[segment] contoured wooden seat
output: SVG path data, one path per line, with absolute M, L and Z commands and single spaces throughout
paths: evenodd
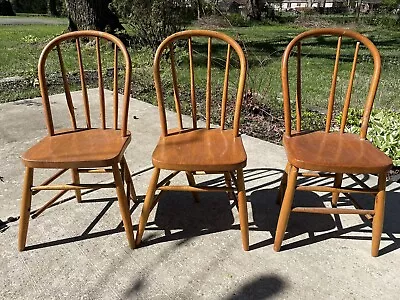
M 374 44 L 366 37 L 352 30 L 326 28 L 311 30 L 300 34 L 289 43 L 283 55 L 282 62 L 282 84 L 284 105 L 285 127 L 283 142 L 288 161 L 282 180 L 278 197 L 282 204 L 277 227 L 274 246 L 275 252 L 280 250 L 291 211 L 330 214 L 356 214 L 365 215 L 373 220 L 372 227 L 372 256 L 377 256 L 383 227 L 386 183 L 386 173 L 392 166 L 391 159 L 366 139 L 368 123 L 380 77 L 381 67 L 380 55 Z M 333 74 L 327 83 L 330 87 L 325 127 L 323 131 L 310 131 L 303 127 L 302 118 L 302 103 L 307 100 L 303 94 L 302 63 L 307 64 L 307 57 L 303 53 L 303 47 L 322 47 L 321 44 L 329 45 L 331 42 L 324 39 L 330 36 L 337 37 L 337 43 L 336 52 L 333 56 L 332 65 L 323 65 L 320 70 L 327 68 L 332 68 Z M 364 65 L 369 61 L 364 56 L 369 56 L 372 63 L 368 79 L 369 83 L 364 86 L 366 99 L 359 134 L 345 132 L 350 103 L 354 91 L 364 88 L 356 82 L 356 70 L 358 55 L 362 51 Z M 342 101 L 343 105 L 341 123 L 338 128 L 334 128 L 332 120 L 337 98 L 338 82 L 346 79 L 339 77 L 341 51 L 342 45 L 354 45 L 353 57 L 347 58 L 351 63 L 347 75 L 349 79 Z M 292 207 L 295 189 L 300 190 L 326 192 L 332 193 L 332 208 L 308 207 Z M 302 175 L 308 177 L 330 177 L 334 178 L 333 186 L 297 185 L 297 178 Z M 373 210 L 362 209 L 355 200 L 350 193 L 368 193 L 375 196 L 375 205 Z M 377 187 L 370 187 L 356 177 L 355 174 L 375 174 L 379 177 Z M 337 208 L 339 193 L 346 195 L 354 204 L 356 209 Z M 343 174 L 347 174 L 351 178 L 362 188 L 342 187 Z M 291 58 L 292 53 L 295 61 L 296 70 L 290 74 Z M 292 114 L 296 111 L 296 126 L 292 128 Z M 297 78 L 292 85 L 288 85 L 292 73 Z M 295 107 L 291 107 L 290 95 L 295 95 Z M 289 87 L 294 87 L 295 93 L 291 94 Z M 299 173 L 299 169 L 314 171 Z M 316 41 L 312 39 L 317 37 Z
M 48 43 L 42 52 L 38 65 L 38 73 L 48 135 L 42 139 L 23 154 L 22 159 L 25 166 L 25 175 L 21 207 L 18 248 L 21 252 L 25 248 L 30 212 L 32 195 L 44 190 L 62 190 L 31 217 L 36 217 L 63 195 L 69 190 L 74 190 L 78 202 L 81 202 L 81 189 L 116 188 L 121 215 L 130 247 L 134 249 L 134 241 L 133 230 L 129 208 L 129 198 L 136 199 L 135 192 L 127 163 L 124 157 L 124 153 L 131 139 L 131 135 L 127 128 L 131 78 L 131 63 L 129 54 L 121 41 L 111 34 L 95 31 L 77 31 L 58 36 Z M 48 93 L 48 85 L 46 77 L 46 66 L 51 63 L 50 54 L 57 55 L 66 98 L 66 109 L 68 113 L 71 125 L 67 128 L 55 129 L 60 127 L 55 119 Z M 70 91 L 69 73 L 67 71 L 68 62 L 64 63 L 63 51 L 71 51 L 71 47 L 76 55 L 82 93 L 82 98 L 77 100 L 83 101 L 83 112 L 76 111 Z M 97 122 L 91 118 L 91 112 L 93 105 L 88 96 L 87 85 L 87 76 L 83 59 L 85 53 L 97 69 L 98 91 L 99 95 L 96 101 L 100 107 L 100 117 Z M 104 89 L 104 67 L 102 63 L 106 55 L 110 56 L 113 76 L 113 109 L 107 109 Z M 81 184 L 79 173 L 112 173 L 115 181 L 111 184 Z M 33 186 L 33 174 L 35 168 L 62 169 L 40 185 Z M 49 185 L 69 169 L 72 174 L 72 184 Z M 124 83 L 124 93 L 121 105 L 118 95 L 119 79 Z M 112 111 L 112 118 L 106 118 L 106 110 Z M 84 120 L 79 127 L 79 114 L 84 115 Z M 124 187 L 124 180 L 127 184 L 126 193 Z
M 217 191 L 233 193 L 234 189 L 231 184 L 231 179 L 235 183 L 238 194 L 238 205 L 243 246 L 244 250 L 249 250 L 247 206 L 245 192 L 243 173 L 247 158 L 239 132 L 240 111 L 242 102 L 246 73 L 246 61 L 243 51 L 236 41 L 224 34 L 212 31 L 202 30 L 188 30 L 171 35 L 162 42 L 157 51 L 154 61 L 154 75 L 161 125 L 161 136 L 152 156 L 152 161 L 154 169 L 144 203 L 140 219 L 136 242 L 140 244 L 149 215 L 159 198 L 154 198 L 155 190 L 191 191 L 197 200 L 197 192 Z M 224 80 L 220 88 L 222 92 L 222 98 L 212 98 L 212 65 L 217 63 L 212 58 L 212 45 L 216 45 L 224 52 L 225 62 L 217 60 L 219 68 L 224 71 Z M 188 63 L 189 79 L 187 95 L 190 99 L 185 103 L 182 99 L 186 92 L 179 81 L 178 71 L 175 52 L 181 49 L 177 45 L 184 45 L 183 41 L 187 44 Z M 194 175 L 211 174 L 224 174 L 227 187 L 211 187 L 195 185 Z M 196 62 L 206 64 L 207 70 L 205 99 L 197 99 L 195 71 Z M 177 117 L 177 127 L 169 130 L 165 108 L 165 101 L 169 94 L 173 95 Z M 172 93 L 162 85 L 161 64 L 165 52 L 168 52 L 172 82 Z M 185 171 L 190 186 L 170 185 L 170 180 L 181 171 Z M 211 108 L 214 103 L 220 108 L 220 127 L 213 128 L 211 124 Z M 200 127 L 197 120 L 198 116 L 197 107 L 205 102 L 205 127 Z M 227 128 L 228 111 L 227 107 L 229 100 L 233 100 L 234 114 L 232 119 L 233 129 Z M 190 106 L 191 120 L 189 126 L 184 126 L 182 111 L 186 104 Z M 199 47 L 195 47 L 195 39 L 203 38 L 208 41 L 205 53 L 201 54 Z M 160 169 L 175 171 L 159 182 Z M 237 74 L 238 80 L 232 80 L 229 75 L 236 65 L 238 69 Z M 233 99 L 229 99 L 230 90 L 234 94 Z M 237 60 L 236 64 L 233 60 L 234 53 Z

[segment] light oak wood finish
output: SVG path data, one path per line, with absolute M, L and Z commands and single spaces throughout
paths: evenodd
M 26 169 L 22 196 L 18 248 L 21 251 L 25 249 L 31 206 L 32 195 L 44 190 L 62 190 L 32 216 L 36 217 L 49 207 L 69 190 L 74 190 L 78 202 L 82 201 L 81 189 L 116 188 L 118 202 L 128 242 L 131 248 L 135 247 L 133 229 L 129 207 L 129 198 L 136 199 L 136 195 L 128 166 L 124 157 L 124 153 L 131 139 L 131 135 L 127 128 L 128 114 L 131 86 L 131 60 L 124 44 L 114 36 L 103 32 L 93 31 L 77 31 L 58 36 L 48 43 L 43 50 L 38 63 L 38 73 L 48 135 L 35 144 L 21 156 Z M 50 54 L 55 51 L 58 57 L 71 127 L 62 129 L 56 131 L 48 93 L 46 78 L 46 62 Z M 99 94 L 100 119 L 98 123 L 100 128 L 95 128 L 91 117 L 90 103 L 86 87 L 84 63 L 81 48 L 81 39 L 95 41 L 91 58 L 97 60 L 97 70 Z M 75 41 L 76 52 L 81 82 L 83 107 L 86 128 L 78 128 L 73 100 L 71 96 L 67 69 L 64 63 L 62 53 L 64 44 L 70 47 L 70 41 Z M 104 89 L 103 68 L 101 62 L 103 45 L 113 46 L 114 66 L 114 81 L 113 106 L 112 127 L 107 127 L 106 108 Z M 87 184 L 81 183 L 80 173 L 112 173 L 114 182 L 109 184 Z M 39 185 L 34 186 L 33 181 L 34 169 L 62 169 Z M 50 184 L 68 170 L 72 171 L 72 184 Z M 124 83 L 123 99 L 119 104 L 118 97 L 118 85 L 117 81 L 122 79 Z M 119 110 L 123 117 L 118 117 Z M 122 56 L 118 61 L 118 54 Z M 126 181 L 126 192 L 124 187 Z
M 283 142 L 287 157 L 288 163 L 282 179 L 278 197 L 278 201 L 282 204 L 275 237 L 274 250 L 279 252 L 291 212 L 301 212 L 335 214 L 346 214 L 351 213 L 365 215 L 373 218 L 371 256 L 378 256 L 383 223 L 386 184 L 385 180 L 387 171 L 392 167 L 391 159 L 369 142 L 366 138 L 368 123 L 380 77 L 381 67 L 380 55 L 374 44 L 366 37 L 354 31 L 336 28 L 334 29 L 326 28 L 311 30 L 300 34 L 289 43 L 283 55 L 281 72 L 284 106 L 285 130 Z M 306 101 L 302 95 L 301 65 L 302 49 L 301 45 L 311 45 L 309 37 L 334 36 L 338 37 L 336 52 L 333 64 L 333 73 L 330 85 L 325 130 L 312 132 L 302 127 L 301 118 L 301 101 Z M 361 48 L 369 52 L 373 66 L 370 83 L 367 91 L 364 112 L 362 117 L 359 135 L 345 132 L 347 118 L 353 89 L 360 88 L 355 85 L 355 79 L 358 54 Z M 347 88 L 343 102 L 342 119 L 339 130 L 335 133 L 332 123 L 340 65 L 341 49 L 345 39 L 347 43 L 354 41 L 354 55 Z M 326 192 L 332 193 L 332 208 L 308 207 L 292 207 L 295 190 Z M 291 109 L 289 86 L 289 64 L 290 56 L 296 50 L 297 77 L 296 82 L 296 109 Z M 302 175 L 306 177 L 334 177 L 333 186 L 303 186 L 297 185 L 297 178 Z M 373 210 L 362 209 L 349 193 L 366 193 L 375 196 L 375 205 Z M 354 174 L 378 174 L 378 186 L 372 188 L 357 179 Z M 356 208 L 351 210 L 347 209 L 336 208 L 340 192 L 348 196 Z M 362 188 L 342 187 L 343 173 L 355 180 Z M 296 123 L 295 130 L 292 129 L 292 111 L 296 112 Z M 306 172 L 300 174 L 299 169 L 314 171 L 315 173 Z
M 164 40 L 157 50 L 154 61 L 154 78 L 157 95 L 161 126 L 161 136 L 152 156 L 154 171 L 146 195 L 139 223 L 136 244 L 140 244 L 149 215 L 159 198 L 155 196 L 156 190 L 165 191 L 184 191 L 191 192 L 198 202 L 197 192 L 238 192 L 238 206 L 243 249 L 247 251 L 249 246 L 247 206 L 243 173 L 243 169 L 246 165 L 247 157 L 239 132 L 240 111 L 242 103 L 246 72 L 246 61 L 243 51 L 236 41 L 224 34 L 217 32 L 205 30 L 189 30 L 174 34 Z M 178 71 L 174 57 L 175 43 L 183 40 L 187 41 L 189 62 L 190 88 L 190 98 L 187 104 L 191 106 L 192 120 L 189 128 L 184 127 L 181 108 L 183 107 L 182 103 Z M 174 102 L 176 107 L 178 128 L 168 129 L 165 107 L 165 95 L 170 91 L 165 91 L 161 79 L 160 64 L 167 49 L 170 58 L 173 87 L 171 92 L 174 96 Z M 195 54 L 206 57 L 207 70 L 206 75 L 205 99 L 201 99 L 205 105 L 206 113 L 205 128 L 200 128 L 198 123 L 196 95 L 195 78 Z M 212 94 L 213 48 L 213 43 L 216 39 L 220 48 L 222 41 L 226 46 L 227 51 L 226 60 L 223 64 L 225 68 L 224 82 L 222 88 L 222 99 L 212 99 Z M 208 174 L 224 174 L 227 187 L 210 187 L 197 185 L 193 176 L 201 173 Z M 232 129 L 226 128 L 228 92 L 235 90 L 235 109 Z M 216 100 L 221 104 L 220 127 L 212 128 L 211 110 Z M 189 186 L 170 185 L 171 181 L 180 172 L 185 172 L 188 180 Z M 230 79 L 230 68 L 233 68 L 232 55 L 238 60 L 239 77 L 237 83 Z M 204 38 L 207 44 L 206 53 L 198 53 L 194 50 L 195 46 L 195 39 Z M 173 173 L 159 182 L 160 169 L 169 170 Z M 236 184 L 234 189 L 231 184 L 232 179 Z

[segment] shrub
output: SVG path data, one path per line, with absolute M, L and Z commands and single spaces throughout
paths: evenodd
M 400 166 L 400 113 L 386 110 L 374 110 L 371 114 L 367 135 L 367 139 L 390 157 L 391 157 L 395 166 Z M 348 132 L 359 133 L 363 110 L 350 109 L 349 111 L 346 129 Z M 337 117 L 340 123 L 341 116 Z

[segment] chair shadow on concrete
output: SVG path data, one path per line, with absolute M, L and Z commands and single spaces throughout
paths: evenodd
M 285 236 L 285 240 L 281 250 L 286 250 L 300 247 L 333 238 L 361 240 L 371 240 L 372 236 L 372 226 L 371 221 L 364 216 L 357 216 L 361 220 L 358 224 L 347 227 L 343 227 L 340 215 L 329 215 L 296 213 L 292 213 L 290 217 Z M 280 206 L 276 204 L 276 200 L 278 189 L 260 189 L 253 191 L 248 198 L 251 203 L 253 215 L 254 223 L 258 230 L 262 230 L 269 231 L 272 237 L 264 241 L 252 245 L 252 249 L 263 247 L 273 244 Z M 394 235 L 400 233 L 400 221 L 396 214 L 400 209 L 400 203 L 395 199 L 399 197 L 400 192 L 398 186 L 393 189 L 387 191 L 386 200 L 384 228 L 383 229 L 382 241 L 390 241 L 394 242 L 380 249 L 380 256 L 400 248 L 400 238 Z M 294 205 L 298 202 L 301 206 L 320 207 L 326 206 L 331 199 L 331 194 L 321 196 L 313 192 L 306 192 L 302 191 L 295 194 Z M 364 209 L 373 209 L 374 199 L 368 195 L 354 195 L 358 202 Z M 338 207 L 343 207 L 352 205 L 348 199 L 341 195 L 338 202 Z M 287 240 L 307 233 L 307 238 L 297 240 L 288 244 Z M 311 184 L 309 180 L 299 180 L 299 184 Z M 361 179 L 365 182 L 370 178 L 367 174 Z M 313 185 L 316 181 L 325 179 L 314 179 Z M 355 184 L 348 186 L 353 188 Z M 353 235 L 350 233 L 357 233 Z
M 110 198 L 106 198 L 82 199 L 80 205 L 83 205 L 93 203 L 105 203 L 105 205 L 98 215 L 97 215 L 80 235 L 51 241 L 42 243 L 34 244 L 26 246 L 25 251 L 38 249 L 76 242 L 109 235 L 121 233 L 125 231 L 123 227 L 122 220 L 118 223 L 116 227 L 101 231 L 91 232 L 94 227 L 96 226 L 111 207 L 113 205 L 117 205 L 118 200 L 115 196 Z M 59 201 L 50 206 L 51 207 L 61 205 L 71 200 L 75 201 L 76 200 L 75 196 L 70 196 Z M 132 214 L 143 200 L 143 197 L 139 196 L 137 198 L 137 202 L 132 205 L 130 209 L 130 213 Z M 82 191 L 82 196 L 88 195 L 96 190 L 89 190 L 83 193 Z M 32 216 L 36 211 L 31 211 Z

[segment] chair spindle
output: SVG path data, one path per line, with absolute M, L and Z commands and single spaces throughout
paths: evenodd
M 170 46 L 170 54 L 171 64 L 171 68 L 173 83 L 174 97 L 175 105 L 177 113 L 178 125 L 181 130 L 183 129 L 183 125 L 182 118 L 180 102 L 178 85 L 177 76 L 175 65 L 174 51 L 172 46 Z
M 297 56 L 296 54 L 297 62 L 297 70 L 296 91 L 296 129 L 297 131 L 301 131 L 301 113 L 302 115 L 301 104 L 302 93 L 301 86 L 301 45 L 300 41 L 297 45 Z
M 228 95 L 228 89 L 230 65 L 231 47 L 229 44 L 227 47 L 227 53 L 225 70 L 224 83 L 222 98 L 221 117 L 221 121 L 220 125 L 222 130 L 224 129 L 226 116 L 226 107 Z
M 118 129 L 118 106 L 119 102 L 118 95 L 118 48 L 116 44 L 114 47 L 114 76 L 113 81 L 114 79 L 113 86 L 113 102 L 114 114 L 114 125 L 113 123 L 114 129 Z
M 196 104 L 195 87 L 195 83 L 194 70 L 193 55 L 192 40 L 190 37 L 188 40 L 189 64 L 190 64 L 190 76 L 191 92 L 191 96 L 192 116 L 192 125 L 195 130 L 197 127 L 197 109 Z
M 342 40 L 342 36 L 339 36 L 337 46 L 336 55 L 333 74 L 332 76 L 332 80 L 330 94 L 329 98 L 327 115 L 325 132 L 329 132 L 330 130 L 332 118 L 335 96 L 337 80 L 338 68 L 339 63 L 341 46 Z
M 83 67 L 82 56 L 79 37 L 76 40 L 76 45 L 78 58 L 80 74 L 82 91 L 82 95 L 84 104 L 86 121 L 87 128 L 91 129 L 90 109 L 89 105 L 88 96 L 85 78 L 85 72 Z
M 62 56 L 61 50 L 59 45 L 57 45 L 57 49 L 58 57 L 60 65 L 61 72 L 62 74 L 63 84 L 65 92 L 66 99 L 72 126 L 75 131 L 77 128 L 76 121 L 72 99 L 70 91 L 69 83 L 67 77 L 65 67 Z
M 101 125 L 104 130 L 106 128 L 105 107 L 104 85 L 102 71 L 101 55 L 100 50 L 100 41 L 99 37 L 96 37 L 96 55 L 97 59 L 98 77 L 99 98 L 100 102 L 100 111 Z
M 211 36 L 208 40 L 208 49 L 207 68 L 207 77 L 206 96 L 206 128 L 210 130 L 210 122 L 211 102 L 211 53 L 212 40 Z
M 345 128 L 346 123 L 347 121 L 348 111 L 350 104 L 351 97 L 354 80 L 358 55 L 360 44 L 360 42 L 357 42 L 356 45 L 352 67 L 351 73 L 350 75 L 349 82 L 347 90 L 342 114 L 342 118 L 340 128 L 340 132 L 343 133 Z

